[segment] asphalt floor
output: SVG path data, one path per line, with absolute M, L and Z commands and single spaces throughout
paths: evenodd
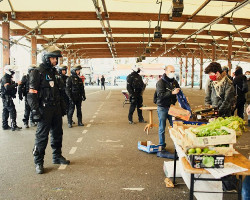
M 71 161 L 70 165 L 66 166 L 52 164 L 52 152 L 49 142 L 46 149 L 45 162 L 44 160 L 45 173 L 41 175 L 36 174 L 32 153 L 34 142 L 36 127 L 24 128 L 20 131 L 0 130 L 0 200 L 29 200 L 40 199 L 38 200 L 77 199 L 105 199 L 134 199 L 143 200 L 147 199 L 158 200 L 165 199 L 180 200 L 189 198 L 189 190 L 183 182 L 181 178 L 177 178 L 178 185 L 174 188 L 166 188 L 164 181 L 165 177 L 163 166 L 164 161 L 169 161 L 168 159 L 156 157 L 156 154 L 148 154 L 138 150 L 137 145 L 138 141 L 151 141 L 155 144 L 158 144 L 158 128 L 152 128 L 148 135 L 143 131 L 145 124 L 138 122 L 137 112 L 134 113 L 134 120 L 136 124 L 130 125 L 127 118 L 129 105 L 123 106 L 124 97 L 120 91 L 124 88 L 112 87 L 106 87 L 105 91 L 93 86 L 86 87 L 87 100 L 82 104 L 83 122 L 86 125 L 82 127 L 75 125 L 70 129 L 67 125 L 67 120 L 65 116 L 63 119 L 63 128 L 64 132 L 63 141 L 63 156 Z M 199 105 L 203 105 L 204 99 L 204 90 L 185 88 L 184 91 L 190 102 L 192 107 Z M 249 132 L 246 132 L 238 141 L 234 147 L 247 157 L 250 157 Z M 155 106 L 153 100 L 154 88 L 148 88 L 144 93 L 144 106 Z M 16 104 L 18 126 L 23 125 L 22 120 L 23 116 L 24 102 L 20 102 L 15 99 Z M 174 148 L 173 143 L 166 132 L 167 151 L 173 152 Z M 158 122 L 157 113 L 154 110 L 154 121 Z M 143 116 L 148 122 L 148 113 L 144 111 Z M 74 121 L 77 121 L 75 113 L 74 114 Z M 0 110 L 2 110 L 2 103 L 1 103 Z

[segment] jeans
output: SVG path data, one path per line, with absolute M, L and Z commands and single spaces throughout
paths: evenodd
M 168 114 L 169 108 L 167 107 L 162 107 L 158 106 L 157 109 L 158 116 L 159 122 L 159 127 L 158 131 L 159 137 L 159 145 L 160 145 L 164 148 L 166 147 L 165 138 L 165 134 L 166 122 L 167 118 L 171 126 L 173 126 L 172 116 Z

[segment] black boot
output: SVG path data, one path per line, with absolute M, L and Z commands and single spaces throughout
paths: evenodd
M 36 173 L 39 174 L 43 174 L 44 173 L 44 169 L 43 164 L 36 164 Z
M 78 126 L 83 126 L 85 125 L 81 122 L 78 122 Z
M 17 131 L 15 130 L 20 131 L 18 130 L 22 129 L 22 127 L 18 127 L 16 123 L 16 121 L 12 120 L 11 125 L 11 130 L 13 131 Z
M 37 125 L 32 121 L 30 121 L 30 126 L 33 127 Z
M 58 156 L 53 157 L 52 163 L 55 164 L 60 164 L 69 165 L 70 163 L 70 161 L 65 159 L 62 155 Z
M 8 124 L 7 126 L 3 126 L 2 129 L 5 130 L 10 130 L 11 128 Z
M 25 122 L 24 124 L 25 128 L 29 128 L 28 122 Z

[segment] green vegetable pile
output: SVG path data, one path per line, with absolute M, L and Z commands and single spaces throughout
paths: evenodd
M 219 135 L 226 135 L 230 134 L 228 132 L 224 130 L 220 130 L 220 128 L 224 126 L 234 130 L 240 135 L 242 132 L 246 130 L 245 125 L 244 127 L 245 122 L 243 119 L 237 116 L 232 116 L 230 117 L 226 117 L 224 118 L 220 117 L 215 120 L 211 122 L 206 125 L 197 127 L 192 130 L 197 136 L 198 137 L 212 136 Z
M 203 149 L 199 148 L 192 148 L 188 149 L 188 155 L 192 155 L 207 154 L 216 154 L 218 153 L 214 150 L 210 150 L 210 149 L 206 147 L 206 148 Z

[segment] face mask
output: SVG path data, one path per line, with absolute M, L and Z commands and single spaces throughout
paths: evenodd
M 250 75 L 246 75 L 247 79 L 250 79 Z
M 168 76 L 168 78 L 173 79 L 175 77 L 175 73 L 170 73 L 166 76 Z
M 209 77 L 212 81 L 216 81 L 217 79 L 216 75 L 210 75 Z

